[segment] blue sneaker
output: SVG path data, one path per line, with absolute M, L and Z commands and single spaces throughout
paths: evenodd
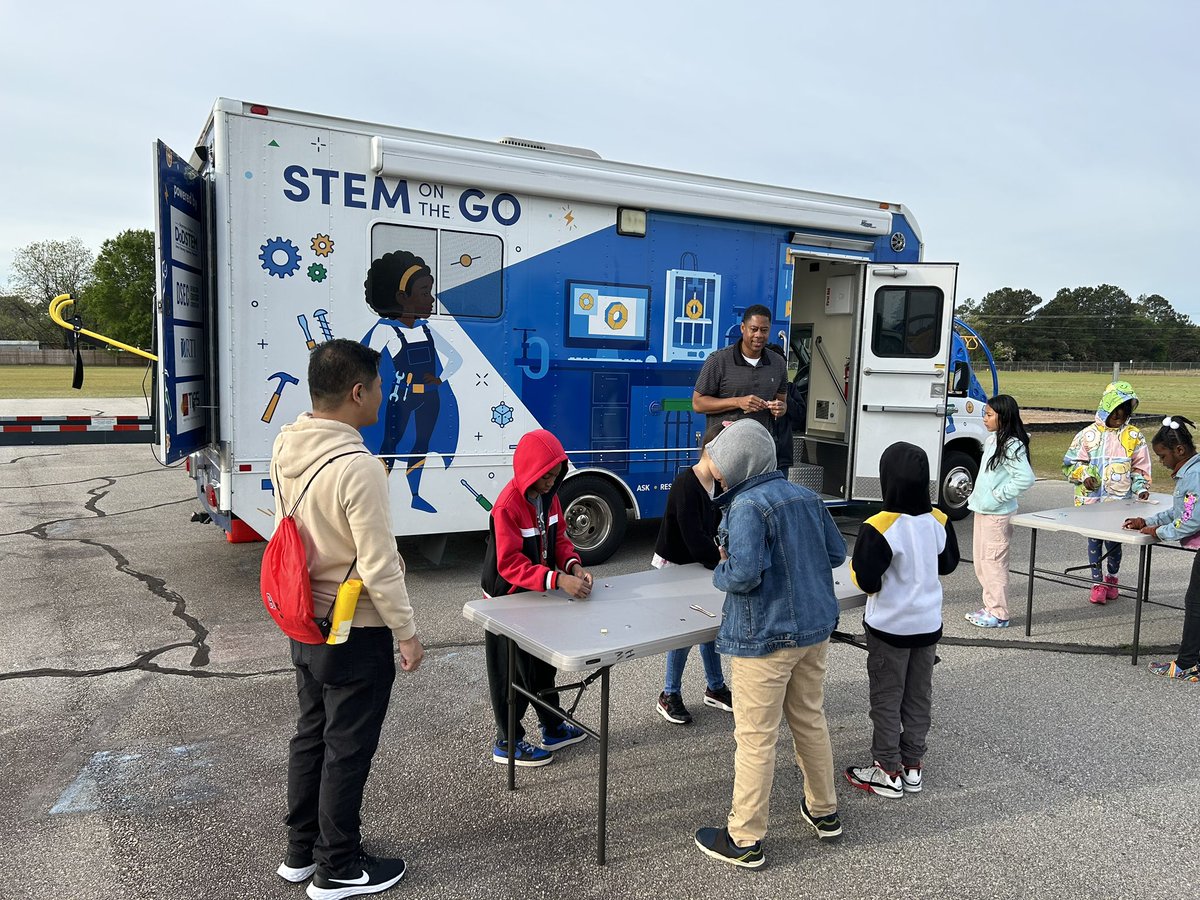
M 584 741 L 588 735 L 581 729 L 569 723 L 564 721 L 555 728 L 543 728 L 541 745 L 548 751 L 552 751 Z
M 969 622 L 977 627 L 986 628 L 1008 628 L 1010 624 L 1010 619 L 1000 619 L 981 610 L 979 613 L 971 614 L 966 617 Z
M 546 765 L 553 761 L 553 754 L 547 750 L 532 745 L 523 740 L 516 742 L 515 755 L 515 765 L 525 767 L 538 767 Z M 508 760 L 508 746 L 506 741 L 496 741 L 493 747 L 492 756 L 494 762 L 507 765 Z

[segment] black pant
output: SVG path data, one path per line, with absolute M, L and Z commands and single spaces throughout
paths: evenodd
M 295 665 L 299 711 L 296 733 L 290 743 L 288 774 L 288 805 L 289 851 L 305 856 L 309 850 L 324 873 L 336 877 L 343 874 L 359 875 L 355 863 L 361 846 L 360 811 L 364 789 L 387 710 L 395 674 L 395 658 L 391 630 L 385 627 L 352 628 L 348 641 L 338 645 L 310 645 L 291 640 L 291 656 Z
M 1184 623 L 1180 649 L 1175 662 L 1182 668 L 1189 668 L 1200 662 L 1200 551 L 1194 557 L 1190 580 L 1184 596 Z
M 485 631 L 485 654 L 489 685 L 489 692 L 497 728 L 497 741 L 506 742 L 508 725 L 508 652 L 509 638 Z M 531 692 L 536 693 L 554 687 L 557 669 L 518 647 L 515 652 L 517 675 L 515 682 Z M 516 717 L 516 741 L 522 741 L 525 735 L 522 719 L 529 706 L 529 700 L 520 693 L 515 693 Z M 557 728 L 563 721 L 562 717 L 535 706 L 538 718 L 543 728 Z M 542 697 L 546 702 L 557 706 L 559 702 L 558 692 L 552 692 Z

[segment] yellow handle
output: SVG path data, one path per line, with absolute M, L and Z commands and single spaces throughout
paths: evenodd
M 280 397 L 280 393 L 273 393 L 261 418 L 261 419 L 265 424 L 271 422 L 273 416 Z
M 75 302 L 67 293 L 55 297 L 51 302 L 49 308 L 49 315 L 56 324 L 69 331 L 97 340 L 152 361 L 157 361 L 158 357 L 153 354 L 72 324 L 64 320 L 61 313 L 67 307 Z

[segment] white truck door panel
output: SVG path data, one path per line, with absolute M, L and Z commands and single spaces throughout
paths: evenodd
M 852 498 L 872 501 L 882 499 L 879 476 L 879 459 L 884 449 L 896 441 L 904 441 L 925 449 L 930 461 L 930 498 L 936 502 L 945 422 L 947 381 L 957 270 L 957 263 L 922 263 L 899 266 L 867 264 L 866 270 L 858 384 L 855 399 L 856 418 Z

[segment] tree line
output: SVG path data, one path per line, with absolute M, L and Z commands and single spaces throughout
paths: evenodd
M 1169 301 L 1157 293 L 1133 298 L 1119 287 L 1104 284 L 1093 287 L 1062 288 L 1047 302 L 1029 289 L 1003 288 L 988 293 L 979 301 L 968 299 L 959 305 L 958 315 L 982 335 L 998 361 L 1013 362 L 1037 361 L 1108 362 L 1132 360 L 1152 362 L 1191 361 L 1200 360 L 1200 327 L 1174 309 Z
M 67 313 L 81 315 L 84 327 L 139 348 L 149 348 L 153 339 L 153 314 L 155 287 L 153 233 L 147 229 L 129 229 L 103 242 L 96 256 L 79 238 L 33 242 L 15 251 L 7 288 L 0 298 L 0 340 L 36 340 L 44 347 L 67 347 L 70 334 L 53 323 L 47 311 L 53 297 L 68 292 L 77 302 Z
M 1093 287 L 1062 288 L 1048 303 L 1031 290 L 1005 287 L 991 292 L 978 301 L 969 298 L 961 303 L 957 314 L 984 337 L 998 362 L 1045 361 L 1110 362 L 1128 360 L 1159 362 L 1200 360 L 1200 328 L 1157 293 L 1132 298 L 1121 288 L 1104 284 Z M 147 229 L 129 229 L 104 242 L 95 258 L 80 238 L 34 242 L 16 251 L 7 293 L 0 296 L 0 340 L 36 340 L 49 347 L 67 346 L 68 333 L 51 322 L 47 309 L 54 296 L 69 292 L 77 301 L 72 312 L 82 315 L 85 327 L 142 349 L 152 345 L 155 283 L 153 233 Z

